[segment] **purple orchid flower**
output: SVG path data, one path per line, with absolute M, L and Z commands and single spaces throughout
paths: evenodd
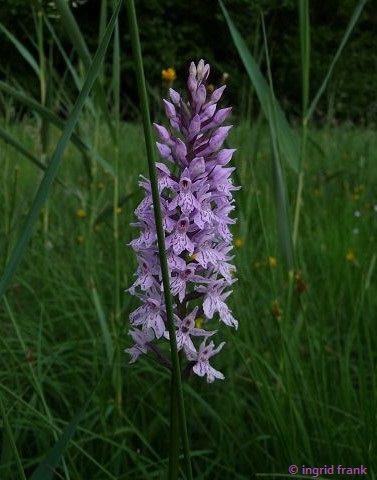
M 192 62 L 189 68 L 187 101 L 174 89 L 169 90 L 170 101 L 164 99 L 164 106 L 170 127 L 154 125 L 160 141 L 156 143 L 160 156 L 167 163 L 157 162 L 156 166 L 167 255 L 178 349 L 185 353 L 194 374 L 207 379 L 208 384 L 217 379 L 224 379 L 224 375 L 209 364 L 209 360 L 224 347 L 223 341 L 216 349 L 213 340 L 207 345 L 206 340 L 218 331 L 213 328 L 216 320 L 237 328 L 238 324 L 226 302 L 234 282 L 235 266 L 231 263 L 232 237 L 229 226 L 236 221 L 228 215 L 235 209 L 232 193 L 240 188 L 233 185 L 230 177 L 235 168 L 228 166 L 236 149 L 222 148 L 231 128 L 222 124 L 231 112 L 231 108 L 216 108 L 224 91 L 225 85 L 208 94 L 205 84 L 211 69 L 202 59 L 196 65 Z M 150 181 L 142 176 L 139 184 L 145 192 L 144 198 L 135 211 L 138 222 L 131 225 L 141 228 L 140 236 L 130 243 L 139 258 L 135 282 L 127 291 L 142 300 L 142 305 L 130 314 L 131 334 L 135 346 L 125 350 L 131 355 L 131 363 L 136 361 L 144 353 L 157 351 L 153 343 L 169 339 L 167 324 Z

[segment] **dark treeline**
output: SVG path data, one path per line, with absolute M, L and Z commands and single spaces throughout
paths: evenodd
M 254 115 L 258 113 L 258 105 L 235 48 L 218 4 L 216 0 L 181 2 L 174 0 L 136 0 L 146 74 L 152 96 L 156 105 L 161 93 L 166 94 L 161 79 L 161 70 L 173 66 L 177 72 L 176 87 L 186 80 L 188 62 L 204 57 L 212 66 L 212 83 L 220 83 L 224 72 L 228 74 L 228 99 L 237 106 L 235 110 L 239 115 Z M 265 74 L 265 57 L 261 24 L 262 14 L 266 26 L 275 92 L 293 121 L 300 116 L 301 99 L 300 48 L 298 12 L 298 2 L 294 0 L 223 0 L 237 26 Z M 376 81 L 377 57 L 377 3 L 369 1 L 336 67 L 330 84 L 317 109 L 316 120 L 320 123 L 325 121 L 340 122 L 375 123 L 377 110 Z M 312 98 L 318 89 L 340 43 L 353 11 L 358 2 L 354 0 L 310 0 L 311 37 L 311 70 L 310 89 Z M 3 0 L 0 4 L 0 22 L 37 56 L 34 11 L 42 11 L 49 19 L 68 52 L 73 51 L 68 38 L 61 26 L 51 1 L 43 0 Z M 137 114 L 137 104 L 126 12 L 124 7 L 119 21 L 122 43 L 122 101 L 124 118 L 134 118 Z M 19 83 L 29 90 L 38 91 L 36 77 L 4 34 L 0 33 L 1 78 Z M 98 42 L 99 20 L 102 0 L 76 0 L 72 5 L 72 10 L 84 34 L 91 51 L 94 52 Z M 46 28 L 44 34 L 45 53 L 53 58 L 54 67 L 63 74 L 66 67 Z M 110 74 L 111 59 L 109 54 L 106 71 Z

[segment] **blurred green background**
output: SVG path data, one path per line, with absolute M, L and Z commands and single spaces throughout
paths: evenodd
M 229 35 L 226 24 L 217 1 L 213 0 L 203 1 L 178 2 L 174 0 L 138 0 L 137 5 L 146 76 L 150 85 L 156 85 L 160 80 L 161 70 L 168 67 L 176 68 L 178 76 L 176 84 L 179 88 L 185 81 L 187 65 L 192 59 L 204 58 L 211 64 L 213 73 L 212 80 L 219 83 L 224 72 L 229 74 L 227 93 L 230 103 L 238 105 L 236 113 L 256 116 L 259 107 Z M 224 3 L 252 53 L 261 64 L 261 70 L 265 72 L 265 62 L 261 29 L 261 14 L 265 20 L 276 94 L 290 118 L 295 121 L 299 115 L 301 98 L 300 87 L 300 72 L 299 25 L 296 0 L 228 0 Z M 375 123 L 377 110 L 375 79 L 377 71 L 377 52 L 375 34 L 377 26 L 377 3 L 369 0 L 337 66 L 326 93 L 322 98 L 316 112 L 315 119 L 318 124 L 330 121 L 336 124 L 340 122 Z M 312 52 L 310 92 L 315 93 L 319 88 L 357 2 L 353 0 L 312 0 L 310 6 Z M 51 21 L 64 46 L 71 52 L 72 47 L 52 2 L 36 0 L 3 0 L 0 4 L 0 19 L 26 47 L 33 49 L 34 20 L 30 10 L 32 5 L 49 15 Z M 132 57 L 125 8 L 120 15 L 122 110 L 122 119 L 132 119 L 138 116 L 136 87 L 132 67 Z M 14 77 L 21 84 L 39 90 L 32 71 L 20 62 L 18 53 L 6 37 L 1 34 L 0 51 L 0 78 Z M 100 20 L 101 0 L 88 0 L 72 2 L 72 11 L 91 50 L 95 49 L 98 44 L 98 27 Z M 63 74 L 66 65 L 51 52 L 57 69 Z M 56 48 L 47 34 L 44 40 L 46 52 Z M 108 71 L 112 68 L 108 62 Z

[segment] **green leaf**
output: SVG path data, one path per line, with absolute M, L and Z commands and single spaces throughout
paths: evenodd
M 300 36 L 301 64 L 302 86 L 302 106 L 303 118 L 305 117 L 307 110 L 309 98 L 310 84 L 310 27 L 309 0 L 301 0 L 299 3 L 299 14 Z
M 277 119 L 278 107 L 274 97 L 273 84 L 270 60 L 268 48 L 267 38 L 264 21 L 262 16 L 263 39 L 265 47 L 267 66 L 268 77 L 271 93 L 271 102 L 266 103 L 269 109 L 267 117 L 269 122 L 272 151 L 273 165 L 272 165 L 275 200 L 276 208 L 278 233 L 284 260 L 288 270 L 294 269 L 294 250 L 292 240 L 290 223 L 288 195 L 284 173 L 281 162 L 280 153 L 280 145 L 278 141 L 278 129 L 279 127 Z
M 53 124 L 61 130 L 63 130 L 65 126 L 65 122 L 51 110 L 43 106 L 43 105 L 26 94 L 15 89 L 4 82 L 0 80 L 0 91 L 4 92 L 39 114 L 43 118 Z M 71 138 L 72 143 L 85 155 L 92 154 L 92 150 L 90 146 L 81 139 L 77 134 L 73 132 Z M 99 155 L 95 154 L 96 160 L 102 165 L 105 170 L 114 175 L 114 170 L 111 164 L 109 163 Z
M 360 0 L 355 9 L 339 46 L 330 65 L 327 73 L 322 83 L 309 108 L 304 121 L 308 122 L 313 114 L 318 102 L 325 90 L 328 84 L 332 74 L 334 67 L 340 56 L 355 26 L 363 10 L 367 0 Z
M 53 26 L 47 17 L 45 17 L 44 21 L 64 61 L 78 91 L 80 91 L 83 84 L 83 80 L 81 79 L 78 71 L 73 64 L 69 56 L 66 52 L 62 44 L 57 35 Z M 91 113 L 95 114 L 93 103 L 90 97 L 87 100 L 87 105 Z
M 122 4 L 122 0 L 119 0 L 108 25 L 101 43 L 98 48 L 88 72 L 82 90 L 79 95 L 60 139 L 53 154 L 48 168 L 41 182 L 37 192 L 32 206 L 28 214 L 22 229 L 20 237 L 16 245 L 2 277 L 0 281 L 0 297 L 2 297 L 6 290 L 21 261 L 28 243 L 31 237 L 34 225 L 45 202 L 52 184 L 54 180 L 64 152 L 79 118 L 79 115 L 92 88 L 99 72 L 109 44 L 116 20 Z
M 17 40 L 12 33 L 8 31 L 4 25 L 0 23 L 0 29 L 8 38 L 13 44 L 19 52 L 21 55 L 31 67 L 37 75 L 39 77 L 40 73 L 40 69 L 37 62 L 31 53 L 24 47 L 22 43 Z
M 65 28 L 73 46 L 77 52 L 86 69 L 90 68 L 91 56 L 83 36 L 66 0 L 55 0 L 55 5 L 59 13 L 61 22 Z M 98 100 L 98 104 L 103 113 L 111 135 L 113 141 L 116 142 L 116 135 L 110 114 L 107 105 L 105 92 L 98 78 L 96 79 L 95 86 L 96 95 Z
M 89 396 L 83 407 L 79 411 L 66 426 L 62 432 L 61 436 L 42 461 L 34 471 L 29 480 L 52 480 L 57 477 L 54 477 L 55 471 L 63 457 L 64 453 L 68 447 L 76 431 L 79 424 L 87 410 L 87 408 L 91 400 L 96 387 L 95 387 Z
M 299 169 L 299 149 L 297 139 L 293 131 L 289 125 L 282 109 L 273 95 L 267 83 L 262 74 L 256 61 L 250 52 L 228 13 L 222 1 L 219 0 L 220 6 L 222 10 L 235 45 L 248 74 L 250 79 L 253 84 L 262 109 L 264 113 L 269 121 L 270 106 L 275 104 L 276 112 L 276 133 L 278 137 L 278 142 L 281 148 L 282 152 L 290 167 L 297 173 Z
M 114 347 L 112 339 L 108 325 L 108 321 L 107 321 L 97 289 L 93 278 L 91 276 L 90 281 L 90 287 L 92 291 L 93 301 L 96 311 L 100 325 L 108 359 L 109 364 L 110 366 L 113 359 Z
M 284 260 L 288 270 L 292 270 L 294 267 L 294 252 L 291 233 L 289 214 L 288 196 L 287 191 L 286 184 L 280 158 L 278 145 L 276 140 L 278 136 L 274 120 L 271 120 L 270 132 L 272 148 L 273 165 L 272 169 L 273 173 L 274 193 L 277 218 L 277 225 L 280 244 L 282 251 Z M 274 117 L 276 113 L 274 110 L 270 112 L 271 117 Z
M 16 139 L 12 135 L 7 132 L 0 126 L 0 136 L 4 141 L 6 143 L 12 146 L 39 168 L 44 171 L 46 171 L 47 167 L 46 165 L 42 163 L 39 159 L 32 154 Z M 61 185 L 65 187 L 63 182 L 57 178 L 56 181 Z
M 27 480 L 23 468 L 21 458 L 19 454 L 13 434 L 12 429 L 10 425 L 8 415 L 3 404 L 1 393 L 0 395 L 0 409 L 1 415 L 5 429 L 6 438 L 3 437 L 3 442 L 2 440 L 3 447 L 6 440 L 7 439 L 10 445 L 10 447 L 15 459 L 20 480 Z

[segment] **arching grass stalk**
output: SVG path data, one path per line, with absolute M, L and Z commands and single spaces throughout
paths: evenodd
M 270 129 L 273 165 L 274 192 L 277 216 L 277 224 L 279 237 L 284 260 L 288 271 L 293 271 L 295 263 L 294 252 L 291 233 L 288 194 L 285 175 L 282 165 L 280 151 L 282 150 L 278 132 L 280 127 L 278 120 L 278 105 L 275 99 L 271 67 L 264 20 L 262 15 L 262 29 L 266 54 L 267 70 L 269 83 L 269 87 L 271 92 L 271 100 L 268 106 L 268 120 Z
M 6 442 L 9 442 L 9 445 L 14 457 L 20 480 L 27 480 L 22 464 L 21 458 L 17 448 L 15 439 L 12 430 L 4 404 L 3 405 L 2 394 L 0 394 L 0 413 L 3 423 L 4 432 L 3 437 L 3 449 L 7 448 L 6 447 Z
M 173 316 L 173 309 L 169 281 L 169 277 L 161 210 L 154 156 L 155 145 L 153 139 L 146 86 L 144 74 L 142 57 L 135 6 L 133 0 L 126 1 L 127 7 L 133 52 L 134 52 L 135 65 L 145 137 L 148 163 L 154 209 L 160 261 L 166 308 L 167 323 L 169 334 L 172 364 L 172 399 L 176 398 L 177 409 L 173 408 L 170 428 L 172 433 L 170 448 L 169 479 L 173 480 L 178 478 L 178 455 L 179 431 L 181 431 L 186 468 L 187 479 L 192 480 L 192 472 L 184 402 L 179 360 Z M 179 421 L 181 428 L 176 428 Z
M 310 31 L 309 0 L 301 0 L 299 4 L 300 39 L 301 53 L 302 81 L 302 136 L 299 169 L 299 179 L 296 197 L 294 218 L 293 231 L 293 243 L 296 248 L 298 235 L 300 216 L 300 212 L 302 204 L 302 196 L 304 181 L 303 165 L 306 155 L 308 127 L 310 121 L 321 97 L 325 91 L 331 78 L 334 68 L 344 49 L 352 32 L 356 25 L 361 15 L 366 4 L 366 0 L 361 0 L 357 3 L 346 29 L 338 48 L 329 66 L 323 81 L 316 94 L 309 105 L 310 95 L 309 89 L 310 77 Z
M 66 147 L 72 136 L 82 109 L 87 99 L 96 80 L 114 29 L 115 21 L 122 5 L 122 0 L 119 0 L 107 27 L 105 33 L 93 59 L 86 76 L 85 81 L 63 130 L 63 133 L 57 144 L 48 167 L 40 184 L 31 208 L 23 225 L 20 236 L 10 258 L 10 259 L 0 280 L 0 298 L 2 297 L 9 285 L 22 259 L 25 250 L 32 235 L 33 229 L 38 218 L 41 209 L 45 203 L 51 186 L 54 181 Z
M 300 45 L 301 57 L 302 93 L 302 133 L 300 155 L 299 170 L 298 185 L 296 197 L 292 237 L 294 247 L 297 246 L 298 233 L 300 213 L 304 181 L 304 164 L 307 153 L 306 153 L 308 129 L 308 120 L 307 116 L 309 97 L 310 62 L 310 29 L 309 6 L 309 0 L 303 0 L 299 2 Z

